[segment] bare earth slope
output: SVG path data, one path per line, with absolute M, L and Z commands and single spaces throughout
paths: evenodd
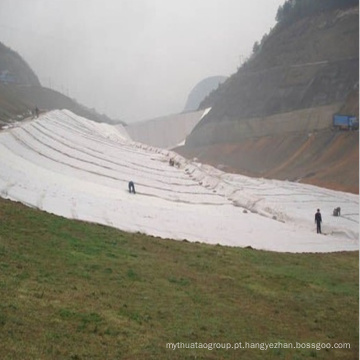
M 229 172 L 240 173 L 251 176 L 303 182 L 331 189 L 355 193 L 359 192 L 359 132 L 338 132 L 330 130 L 324 130 L 307 134 L 291 134 L 266 136 L 244 139 L 236 143 L 224 143 L 194 148 L 180 147 L 174 150 L 187 158 L 197 157 L 201 162 L 205 162 Z

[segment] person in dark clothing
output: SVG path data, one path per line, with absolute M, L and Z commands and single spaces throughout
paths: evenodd
M 130 193 L 134 193 L 134 194 L 136 193 L 135 190 L 134 182 L 132 181 L 130 181 L 128 185 L 129 191 Z
M 320 211 L 320 209 L 317 209 L 317 211 L 315 215 L 315 222 L 317 226 L 317 233 L 320 233 L 321 235 L 321 229 L 322 217 Z

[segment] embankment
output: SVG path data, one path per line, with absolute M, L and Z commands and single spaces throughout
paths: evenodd
M 282 180 L 297 181 L 336 190 L 344 191 L 359 194 L 359 131 L 337 131 L 329 129 L 321 129 L 310 132 L 303 131 L 242 138 L 235 143 L 227 142 L 195 147 L 179 147 L 174 150 L 187 158 L 197 157 L 202 162 L 207 163 L 226 171 L 257 177 L 272 178 Z

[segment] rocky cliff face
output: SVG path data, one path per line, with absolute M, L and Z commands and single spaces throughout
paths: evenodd
M 332 114 L 345 111 L 358 116 L 359 47 L 359 12 L 357 6 L 344 9 L 334 10 L 308 17 L 287 25 L 278 24 L 267 37 L 255 55 L 202 103 L 201 107 L 213 107 L 210 111 L 195 128 L 187 139 L 185 147 L 177 150 L 184 155 L 195 156 L 206 162 L 227 167 L 233 171 L 253 175 L 295 180 L 307 178 L 307 182 L 320 184 L 316 177 L 319 164 L 315 163 L 317 152 L 326 152 L 331 147 L 327 147 L 335 138 L 330 130 L 332 126 Z M 350 146 L 336 148 L 336 144 L 343 143 L 337 139 L 331 151 L 348 151 L 344 155 L 356 161 L 353 166 L 358 168 L 358 136 L 353 136 Z M 293 136 L 304 139 L 297 143 L 300 149 L 281 147 L 281 153 L 268 150 L 285 136 L 289 137 Z M 306 146 L 308 134 L 312 134 L 322 132 L 321 141 L 317 147 L 318 136 L 313 136 L 314 147 Z M 344 190 L 358 191 L 358 172 L 351 175 L 353 185 Z M 264 138 L 262 146 L 252 153 L 250 144 Z M 301 156 L 294 156 L 291 168 L 286 159 L 296 153 Z M 269 170 L 281 168 L 281 173 Z M 294 171 L 297 162 L 299 166 L 299 171 Z M 213 148 L 216 148 L 216 161 L 214 155 Z M 303 157 L 307 163 L 305 171 Z M 312 147 L 312 153 L 306 151 Z M 328 135 L 328 142 L 323 140 Z M 332 175 L 339 180 L 339 176 Z M 329 186 L 322 182 L 322 186 Z

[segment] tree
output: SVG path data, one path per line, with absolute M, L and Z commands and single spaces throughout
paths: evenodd
M 349 7 L 359 5 L 359 0 L 286 0 L 284 4 L 278 8 L 276 16 L 276 21 L 279 23 L 287 24 L 300 19 L 307 16 L 319 13 L 330 10 L 336 9 L 340 9 Z

